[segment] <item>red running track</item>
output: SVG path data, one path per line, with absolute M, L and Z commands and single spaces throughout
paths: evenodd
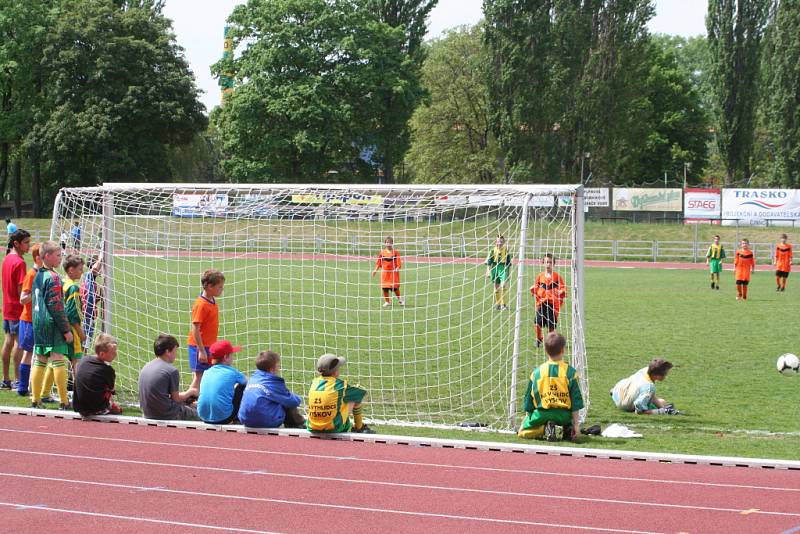
M 0 482 L 4 488 L 0 497 L 0 522 L 7 531 L 43 533 L 56 527 L 58 532 L 206 532 L 210 531 L 251 532 L 423 532 L 427 534 L 446 532 L 676 532 L 785 533 L 800 527 L 800 472 L 747 468 L 682 465 L 435 448 L 215 432 L 8 415 L 0 416 Z

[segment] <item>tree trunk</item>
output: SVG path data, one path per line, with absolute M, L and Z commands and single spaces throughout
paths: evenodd
M 41 203 L 41 191 L 40 168 L 40 162 L 39 162 L 38 156 L 33 159 L 31 169 L 31 196 L 33 216 L 35 218 L 42 218 Z
M 21 180 L 22 169 L 21 160 L 17 159 L 14 163 L 13 169 L 14 171 L 13 181 L 14 195 L 14 218 L 20 218 L 22 213 L 22 203 Z
M 5 193 L 6 185 L 8 177 L 8 172 L 9 154 L 10 148 L 8 143 L 3 143 L 0 152 L 0 204 L 2 201 Z
M 384 174 L 383 183 L 388 184 L 394 184 L 394 175 L 393 160 L 391 154 L 387 153 L 386 155 L 384 167 Z

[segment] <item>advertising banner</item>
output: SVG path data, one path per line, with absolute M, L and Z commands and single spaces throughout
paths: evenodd
M 735 219 L 753 224 L 757 224 L 772 220 L 800 219 L 800 190 L 778 189 L 723 189 L 722 196 L 722 219 Z
M 173 206 L 172 215 L 176 217 L 201 217 L 224 216 L 228 208 L 228 194 L 176 194 L 173 195 Z
M 686 188 L 684 192 L 684 222 L 690 223 L 697 222 L 701 222 L 718 221 L 721 215 L 721 189 Z
M 383 205 L 384 196 L 377 195 L 367 195 L 356 193 L 336 192 L 321 194 L 299 194 L 291 196 L 291 203 L 307 204 L 358 205 Z
M 660 211 L 681 212 L 683 208 L 681 200 L 682 189 L 678 188 L 614 188 L 613 193 L 613 209 L 619 211 Z
M 584 188 L 584 205 L 587 207 L 609 207 L 609 188 Z

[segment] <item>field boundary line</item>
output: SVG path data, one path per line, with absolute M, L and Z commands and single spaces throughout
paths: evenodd
M 313 439 L 330 439 L 344 441 L 425 447 L 429 447 L 560 456 L 565 457 L 591 458 L 699 465 L 792 470 L 800 471 L 800 461 L 736 457 L 695 455 L 562 446 L 465 440 L 378 434 L 315 434 L 299 429 L 261 429 L 247 428 L 241 425 L 211 425 L 198 421 L 164 421 L 125 416 L 95 416 L 84 418 L 76 413 L 42 409 L 0 406 L 0 415 L 20 415 L 70 420 L 89 420 L 98 422 L 211 431 L 294 437 Z

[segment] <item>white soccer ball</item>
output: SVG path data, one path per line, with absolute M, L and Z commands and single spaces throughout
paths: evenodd
M 776 365 L 779 372 L 785 375 L 798 374 L 800 371 L 800 360 L 797 355 L 790 353 L 786 353 L 778 357 Z

